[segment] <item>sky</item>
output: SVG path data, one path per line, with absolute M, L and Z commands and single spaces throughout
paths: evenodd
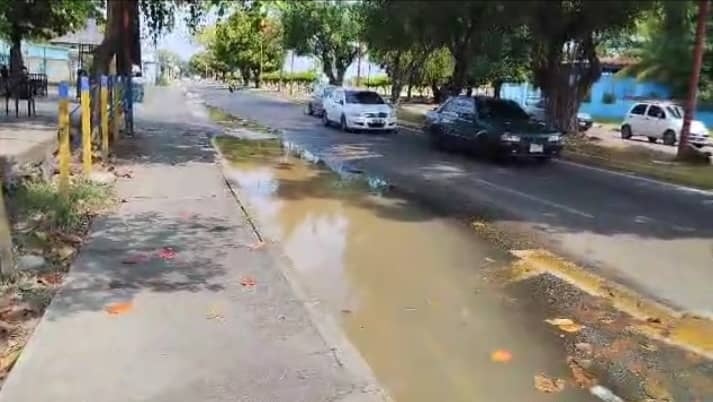
M 172 51 L 180 56 L 182 59 L 187 60 L 194 54 L 202 50 L 202 46 L 194 41 L 184 21 L 185 13 L 180 11 L 176 18 L 176 24 L 173 31 L 160 38 L 157 45 L 157 49 L 164 49 Z M 295 56 L 294 67 L 294 72 L 308 71 L 313 68 L 314 64 L 311 57 L 307 57 Z M 369 72 L 368 56 L 362 59 L 361 68 L 361 76 L 366 77 Z M 357 73 L 357 63 L 355 62 L 347 69 L 346 78 L 356 77 Z M 283 67 L 284 71 L 291 71 L 291 55 L 288 53 L 285 58 L 285 62 Z M 371 64 L 371 75 L 380 75 L 385 73 L 378 66 Z M 214 15 L 209 15 L 206 20 L 208 24 L 216 22 L 217 17 Z

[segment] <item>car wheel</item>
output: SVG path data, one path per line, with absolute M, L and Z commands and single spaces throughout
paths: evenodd
M 322 114 L 322 120 L 325 127 L 328 127 L 330 125 L 330 121 L 329 120 L 326 112 L 325 112 L 323 113 Z
M 346 121 L 346 119 L 344 115 L 342 115 L 340 121 L 340 129 L 345 132 L 349 132 L 350 131 Z
M 653 137 L 648 137 L 649 142 L 651 143 L 655 143 L 657 142 L 657 138 Z
M 675 145 L 676 141 L 676 135 L 674 131 L 672 130 L 667 130 L 663 135 L 663 142 L 665 145 L 669 145 L 671 146 Z
M 632 137 L 632 133 L 631 128 L 629 125 L 623 125 L 621 129 L 621 137 L 624 139 L 629 139 Z

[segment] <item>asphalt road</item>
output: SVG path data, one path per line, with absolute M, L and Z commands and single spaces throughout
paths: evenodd
M 190 91 L 201 96 L 207 104 L 284 131 L 287 140 L 307 149 L 336 166 L 341 165 L 383 178 L 397 187 L 448 212 L 469 215 L 485 214 L 503 228 L 532 236 L 556 252 L 598 271 L 651 297 L 692 313 L 713 317 L 713 193 L 686 189 L 645 179 L 561 161 L 544 165 L 522 164 L 498 165 L 468 157 L 432 150 L 424 136 L 405 131 L 396 135 L 352 134 L 324 127 L 320 120 L 305 115 L 301 105 L 248 91 L 230 93 L 221 87 L 191 86 Z

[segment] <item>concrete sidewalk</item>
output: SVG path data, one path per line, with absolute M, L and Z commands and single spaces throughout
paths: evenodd
M 122 202 L 112 214 L 98 218 L 60 293 L 55 297 L 0 393 L 0 402 L 159 401 L 173 402 L 224 401 L 374 401 L 382 398 L 369 372 L 352 369 L 335 355 L 335 345 L 317 329 L 303 299 L 296 295 L 273 252 L 276 245 L 252 249 L 258 239 L 223 180 L 209 137 L 218 130 L 203 118 L 204 113 L 189 106 L 179 88 L 157 88 L 147 93 L 146 104 L 137 107 L 138 139 L 124 140 L 119 150 L 121 169 L 131 169 L 134 177 L 118 181 L 117 192 Z M 107 307 L 119 302 L 118 314 L 108 314 Z

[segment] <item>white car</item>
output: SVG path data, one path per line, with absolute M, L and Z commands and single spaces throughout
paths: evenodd
M 338 124 L 343 131 L 360 130 L 368 130 L 394 132 L 398 129 L 396 115 L 393 109 L 380 95 L 375 92 L 367 90 L 336 88 L 323 101 L 324 112 L 322 118 L 325 125 Z
M 683 108 L 671 102 L 641 102 L 633 105 L 621 126 L 621 138 L 628 139 L 634 136 L 645 136 L 654 144 L 658 139 L 662 139 L 665 145 L 675 145 L 680 135 L 683 124 Z M 690 127 L 689 143 L 698 147 L 709 145 L 709 137 L 707 128 L 701 121 L 693 120 Z

